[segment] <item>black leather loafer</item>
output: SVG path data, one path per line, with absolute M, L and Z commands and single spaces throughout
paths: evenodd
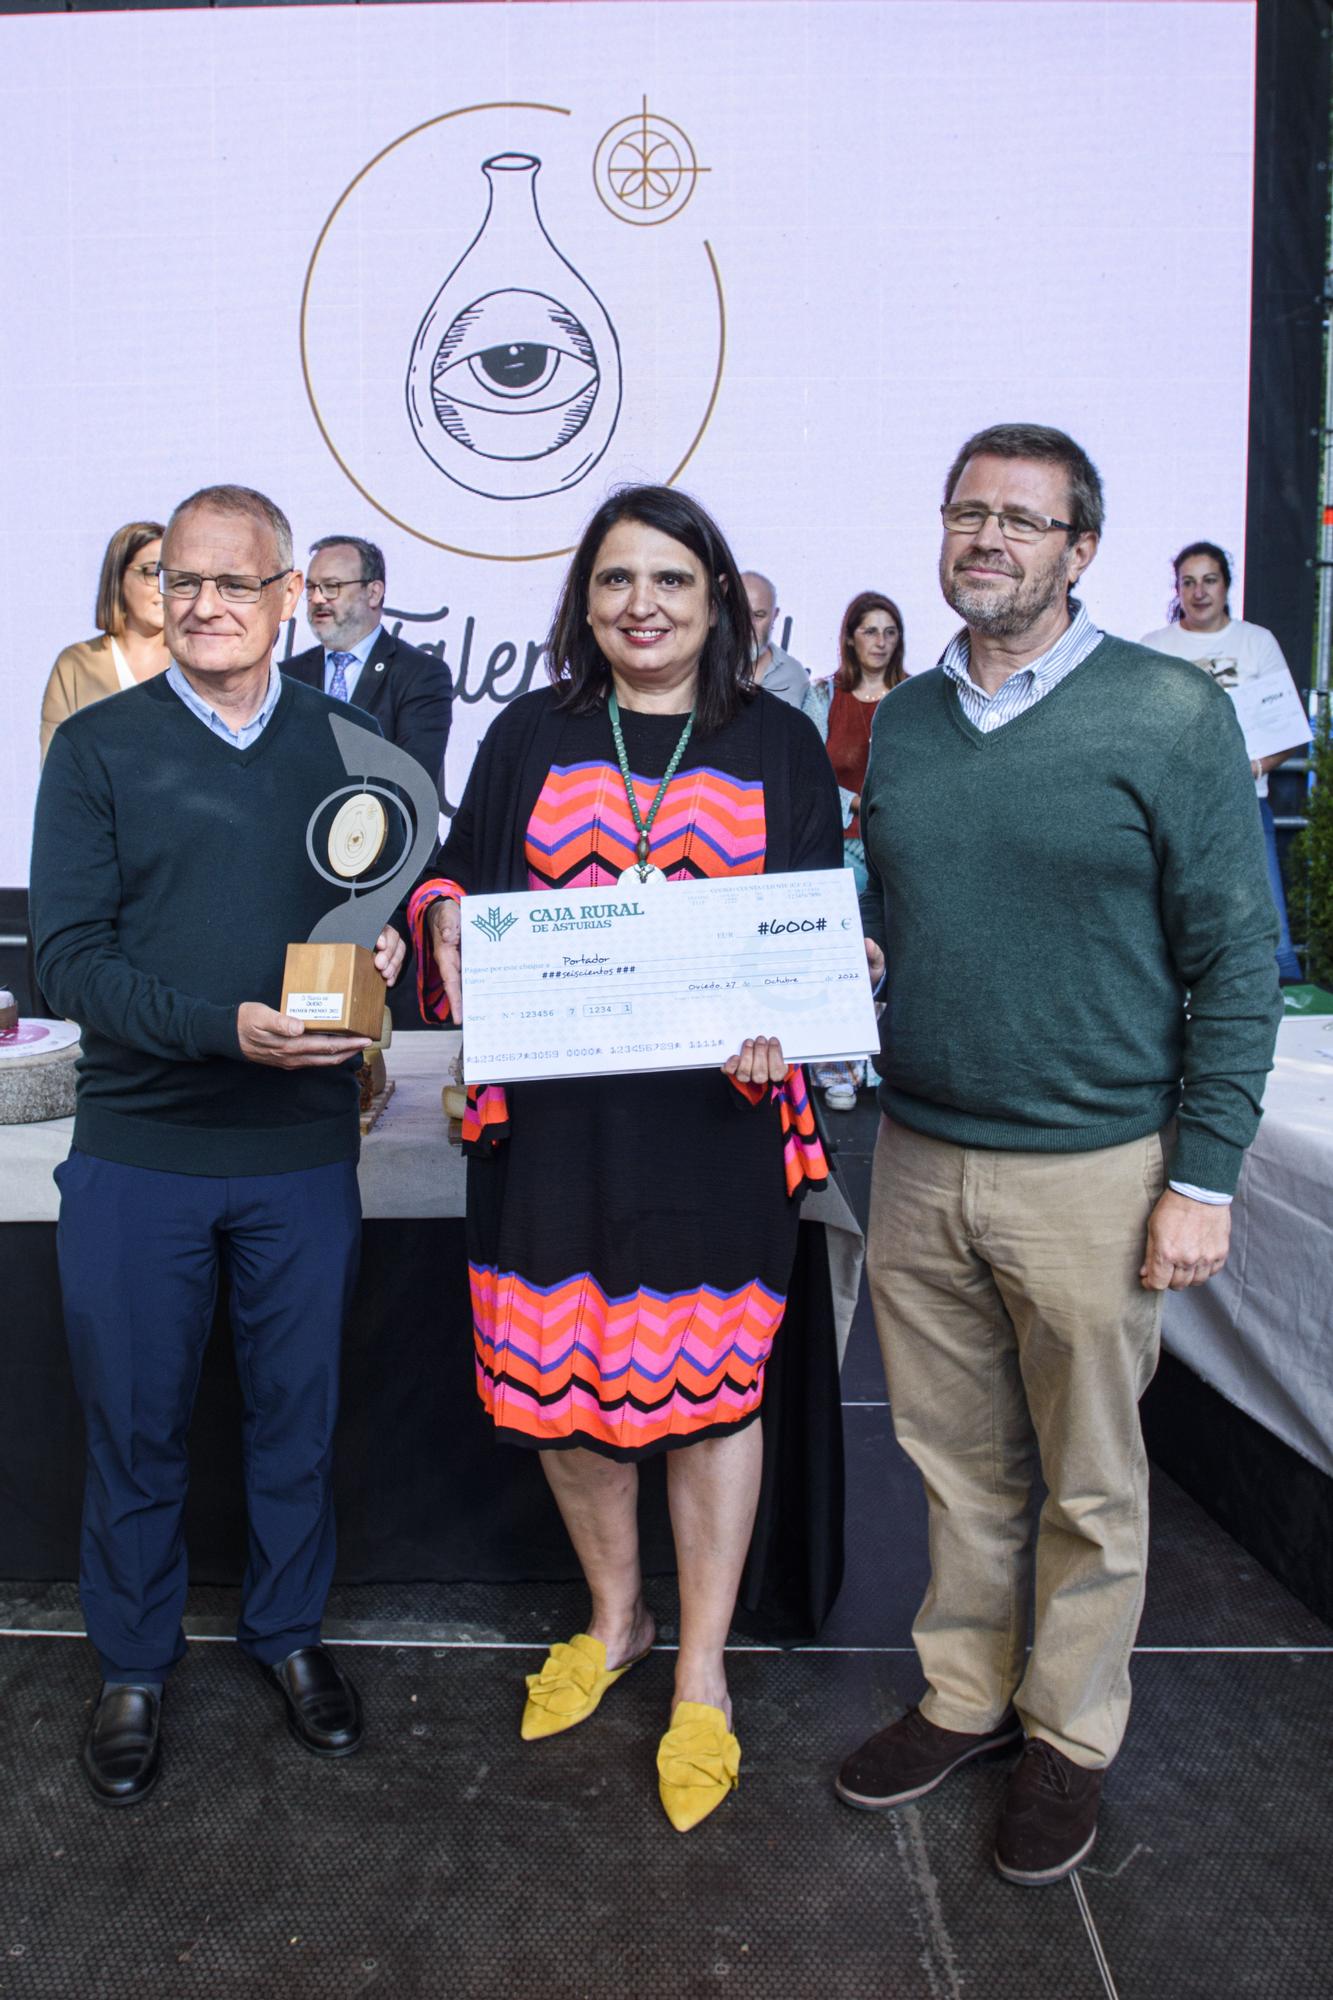
M 80 1753 L 80 1764 L 95 1799 L 108 1806 L 129 1806 L 139 1803 L 150 1791 L 160 1771 L 161 1690 L 153 1685 L 104 1684 Z
M 335 1664 L 328 1650 L 321 1645 L 300 1648 L 266 1671 L 284 1697 L 290 1734 L 308 1750 L 319 1756 L 334 1758 L 352 1755 L 360 1746 L 362 1735 L 361 1705 L 356 1690 Z

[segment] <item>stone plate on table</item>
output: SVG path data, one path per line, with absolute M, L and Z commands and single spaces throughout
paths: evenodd
M 75 1108 L 75 1066 L 80 1050 L 80 1028 L 74 1023 L 20 1016 L 13 1026 L 0 1030 L 0 1125 L 37 1122 L 71 1116 Z

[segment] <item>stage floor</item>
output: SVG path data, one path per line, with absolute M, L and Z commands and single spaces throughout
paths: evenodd
M 743 1760 L 740 1792 L 692 1836 L 674 1835 L 656 1802 L 653 1756 L 670 1692 L 674 1590 L 659 1579 L 660 1651 L 613 1691 L 588 1727 L 531 1747 L 516 1734 L 523 1674 L 584 1619 L 582 1593 L 570 1584 L 338 1588 L 325 1626 L 363 1690 L 370 1722 L 364 1753 L 342 1765 L 319 1764 L 289 1743 L 276 1702 L 229 1643 L 198 1643 L 175 1675 L 167 1698 L 165 1771 L 144 1808 L 112 1815 L 90 1804 L 73 1761 L 95 1683 L 71 1586 L 0 1586 L 0 1995 L 95 2000 L 307 2000 L 380 1993 L 395 2000 L 651 2000 L 720 1993 L 757 2000 L 1233 2000 L 1233 1995 L 1322 2000 L 1333 1988 L 1328 1882 L 1333 1810 L 1327 1779 L 1333 1699 L 1333 1635 L 1168 1480 L 1155 1475 L 1152 1558 L 1129 1737 L 1108 1781 L 1098 1848 L 1072 1880 L 1040 1893 L 1004 1885 L 988 1862 L 1005 1767 L 970 1766 L 930 1799 L 891 1815 L 854 1814 L 835 1801 L 829 1780 L 844 1751 L 920 1693 L 908 1625 L 924 1579 L 923 1510 L 911 1471 L 893 1443 L 873 1335 L 863 1305 L 844 1372 L 848 1473 L 848 1579 L 818 1647 L 779 1653 L 738 1640 L 730 1667 Z M 834 1125 L 854 1196 L 863 1215 L 874 1112 L 868 1104 Z M 232 1592 L 194 1592 L 189 1629 L 203 1641 L 226 1641 L 235 1615 Z

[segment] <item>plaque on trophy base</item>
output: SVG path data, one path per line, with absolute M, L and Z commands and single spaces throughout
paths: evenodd
M 304 1022 L 307 1031 L 362 1036 L 378 1041 L 385 1009 L 386 984 L 375 966 L 373 953 L 364 946 L 347 943 L 306 943 L 288 945 L 284 970 L 281 1011 Z

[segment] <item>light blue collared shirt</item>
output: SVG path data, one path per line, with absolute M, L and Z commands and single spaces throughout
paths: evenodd
M 282 691 L 282 676 L 276 660 L 271 660 L 268 689 L 262 706 L 255 716 L 237 731 L 233 731 L 218 713 L 194 689 L 174 660 L 167 670 L 165 679 L 185 705 L 212 733 L 220 736 L 237 750 L 244 750 L 257 740 L 271 718 Z
M 1071 623 L 1050 650 L 1015 673 L 991 696 L 969 676 L 970 642 L 966 627 L 948 644 L 939 664 L 957 689 L 959 701 L 967 720 L 983 734 L 988 734 L 1031 709 L 1090 655 L 1105 635 L 1092 623 L 1079 599 L 1070 599 Z
M 368 661 L 369 655 L 381 634 L 383 625 L 378 625 L 354 647 L 326 649 L 324 659 L 324 693 L 332 694 L 333 669 L 330 662 L 331 651 L 351 652 L 359 664 L 355 667 L 346 668 L 346 682 L 349 701 L 353 695 Z

